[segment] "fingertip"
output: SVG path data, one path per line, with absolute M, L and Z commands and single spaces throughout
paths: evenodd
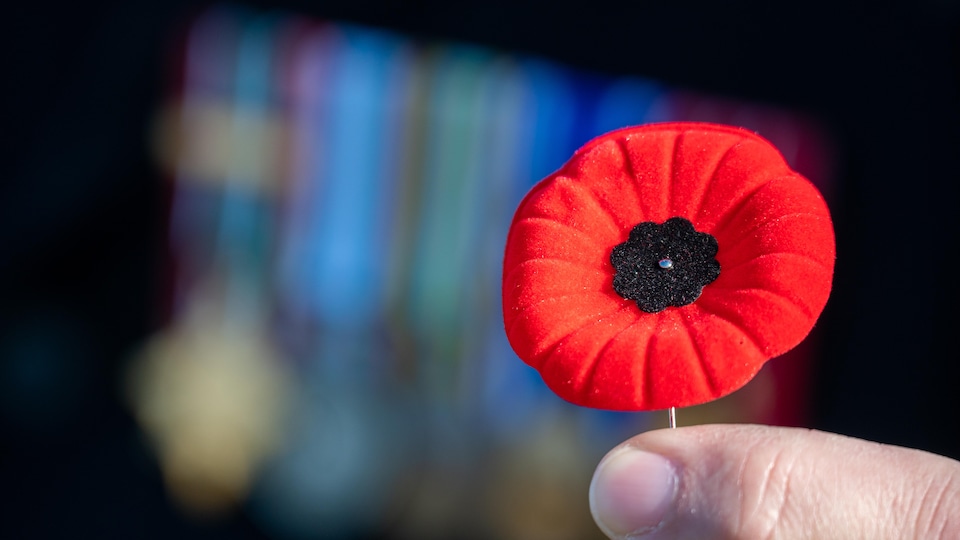
M 676 500 L 678 489 L 678 477 L 674 464 L 660 455 L 629 446 L 624 446 L 609 454 L 599 465 L 592 481 L 589 495 L 591 511 L 599 527 L 611 538 L 641 538 L 661 528 L 669 516 Z

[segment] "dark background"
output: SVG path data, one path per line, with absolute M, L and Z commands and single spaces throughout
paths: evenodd
M 553 2 L 364 0 L 317 2 L 292 1 L 251 5 L 278 7 L 314 16 L 392 28 L 426 40 L 458 40 L 544 56 L 576 66 L 616 74 L 634 74 L 717 95 L 777 105 L 814 116 L 834 135 L 838 193 L 833 205 L 839 254 L 834 292 L 820 325 L 826 326 L 826 353 L 816 372 L 814 427 L 960 457 L 960 361 L 956 348 L 958 287 L 958 111 L 957 79 L 960 7 L 944 0 L 862 4 L 750 2 L 721 6 L 714 2 Z M 242 516 L 210 523 L 189 521 L 167 502 L 157 470 L 119 396 L 117 380 L 128 354 L 159 322 L 163 259 L 164 187 L 149 153 L 148 127 L 163 94 L 171 50 L 185 17 L 199 6 L 185 1 L 20 3 L 4 9 L 0 46 L 2 62 L 0 190 L 0 538 L 257 538 L 263 535 Z

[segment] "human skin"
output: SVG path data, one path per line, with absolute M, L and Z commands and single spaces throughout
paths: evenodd
M 930 539 L 960 539 L 960 462 L 922 451 L 880 444 L 813 430 L 749 425 L 709 425 L 652 431 L 634 437 L 612 450 L 599 464 L 590 489 L 590 507 L 601 530 L 612 539 L 804 539 L 808 538 L 889 540 Z

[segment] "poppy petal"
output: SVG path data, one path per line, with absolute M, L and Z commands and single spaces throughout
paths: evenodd
M 603 349 L 609 346 L 614 338 L 633 327 L 638 317 L 635 311 L 629 303 L 624 303 L 612 313 L 598 318 L 560 340 L 550 352 L 550 361 L 541 368 L 545 380 L 558 395 L 574 402 L 583 399 L 584 393 L 592 390 L 590 383 L 600 358 L 609 358 Z
M 516 234 L 530 239 L 530 241 L 519 245 L 515 251 L 509 254 L 510 258 L 505 261 L 505 268 L 511 268 L 527 260 L 544 259 L 559 259 L 578 263 L 595 268 L 606 263 L 609 254 L 603 252 L 600 244 L 592 237 L 586 233 L 565 223 L 542 217 L 528 217 L 514 224 Z M 551 241 L 552 238 L 564 237 L 564 242 Z
M 756 134 L 737 128 L 709 124 L 669 123 L 622 129 L 599 137 L 578 150 L 567 164 L 533 188 L 519 207 L 508 235 L 504 262 L 503 301 L 507 336 L 520 358 L 540 371 L 547 385 L 565 399 L 580 405 L 617 410 L 646 410 L 703 403 L 735 391 L 752 378 L 766 360 L 795 346 L 807 335 L 825 305 L 830 290 L 835 253 L 832 224 L 826 204 L 811 183 L 790 169 L 775 148 Z M 613 286 L 614 274 L 631 283 L 679 283 L 703 265 L 718 265 L 721 270 L 707 279 L 700 295 L 689 298 L 691 303 L 652 312 L 642 311 L 637 303 L 620 296 Z M 716 258 L 659 259 L 659 249 L 673 250 L 678 237 L 659 237 L 671 228 L 658 226 L 674 218 L 682 218 L 700 234 L 687 238 L 715 242 Z M 611 255 L 641 223 L 651 235 L 642 246 L 622 247 L 614 270 Z
M 687 324 L 700 356 L 702 368 L 712 383 L 713 398 L 724 396 L 737 389 L 750 380 L 760 368 L 766 358 L 763 352 L 756 342 L 738 326 L 726 319 L 697 307 L 690 313 Z M 659 408 L 670 406 L 661 404 Z
M 614 219 L 598 201 L 587 183 L 564 176 L 553 176 L 549 189 L 539 190 L 535 187 L 520 204 L 524 217 L 529 216 L 543 217 L 569 226 L 581 231 L 598 242 L 605 242 L 619 237 L 620 231 Z
M 709 288 L 713 290 L 741 290 L 758 289 L 772 292 L 790 300 L 812 317 L 816 318 L 825 303 L 829 292 L 805 290 L 808 284 L 825 282 L 830 279 L 830 270 L 820 262 L 803 255 L 790 253 L 771 253 L 752 258 L 737 266 L 724 269 L 719 279 Z M 812 294 L 818 292 L 822 294 Z
M 611 337 L 604 335 L 596 341 L 596 355 L 588 360 L 591 366 L 591 371 L 584 382 L 583 391 L 578 395 L 570 397 L 560 395 L 574 403 L 612 410 L 637 410 L 636 403 L 643 403 L 650 387 L 647 383 L 650 379 L 647 375 L 650 356 L 648 352 L 657 328 L 659 316 L 639 317 L 627 328 Z M 586 335 L 583 340 L 593 339 L 593 335 Z
M 618 230 L 628 229 L 645 218 L 646 214 L 643 210 L 644 195 L 628 186 L 635 185 L 633 176 L 628 172 L 631 166 L 622 146 L 615 141 L 607 141 L 598 145 L 588 153 L 575 155 L 563 169 L 563 174 L 589 188 L 594 198 L 606 211 L 616 224 Z
M 729 321 L 759 346 L 768 358 L 781 354 L 794 347 L 805 337 L 812 325 L 810 317 L 801 306 L 786 297 L 764 289 L 747 289 L 727 290 L 710 288 L 698 299 L 698 303 L 704 311 L 716 315 Z M 766 324 L 773 320 L 776 324 Z
M 695 216 L 703 201 L 707 188 L 711 186 L 716 175 L 722 164 L 737 154 L 737 147 L 744 139 L 743 134 L 685 131 L 677 138 L 671 182 L 667 218 L 674 216 Z
M 772 179 L 792 173 L 775 148 L 758 137 L 754 136 L 742 140 L 732 148 L 719 164 L 700 202 L 700 206 L 693 221 L 698 230 L 711 231 L 715 230 L 718 224 L 731 214 L 754 192 Z
M 626 156 L 625 164 L 631 181 L 629 186 L 621 187 L 618 191 L 628 192 L 632 190 L 637 194 L 638 208 L 632 213 L 627 209 L 628 217 L 634 217 L 633 223 L 626 226 L 629 228 L 642 221 L 664 222 L 669 217 L 668 206 L 671 182 L 663 180 L 671 179 L 673 172 L 673 159 L 680 134 L 680 130 L 659 130 L 661 131 L 624 136 L 619 145 Z
M 505 324 L 513 338 L 512 345 L 522 353 L 521 357 L 533 364 L 540 355 L 552 347 L 557 341 L 594 320 L 619 308 L 625 302 L 609 292 L 611 277 L 598 270 L 575 263 L 554 259 L 537 259 L 525 261 L 511 270 L 506 277 L 503 290 L 504 304 L 512 307 L 504 311 Z
M 700 401 L 705 396 L 713 395 L 711 374 L 704 370 L 702 355 L 691 336 L 690 329 L 684 322 L 686 312 L 678 310 L 667 310 L 661 314 L 657 330 L 648 349 L 648 353 L 655 361 L 648 357 L 646 401 L 657 408 L 663 408 L 663 404 L 675 402 L 688 403 Z

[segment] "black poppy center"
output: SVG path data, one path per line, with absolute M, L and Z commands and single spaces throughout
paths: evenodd
M 693 303 L 701 294 L 703 287 L 717 279 L 720 273 L 720 264 L 715 258 L 719 245 L 713 235 L 696 231 L 692 223 L 685 218 L 673 217 L 661 224 L 646 221 L 637 225 L 631 230 L 628 241 L 613 247 L 610 259 L 616 272 L 613 282 L 614 290 L 624 298 L 636 301 L 639 308 L 645 312 L 654 313 L 664 310 L 669 306 L 680 307 Z

